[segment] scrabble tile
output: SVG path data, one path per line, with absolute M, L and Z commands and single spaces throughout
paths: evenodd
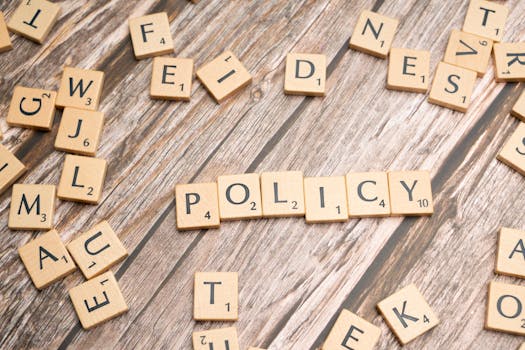
M 5 18 L 2 11 L 0 11 L 0 53 L 8 51 L 12 49 L 12 45 L 7 28 L 5 21 Z
M 463 31 L 474 34 L 497 41 L 502 39 L 508 14 L 508 10 L 507 6 L 501 5 L 491 1 L 475 0 L 471 0 L 468 8 L 463 27 Z
M 343 222 L 348 220 L 348 211 L 345 180 L 344 176 L 335 176 L 333 177 L 308 177 L 304 178 L 304 186 L 306 213 L 306 223 L 312 223 L 335 222 Z
M 215 59 L 198 69 L 196 73 L 197 77 L 218 103 L 222 102 L 225 99 L 251 83 L 252 79 L 251 75 L 243 65 L 231 51 L 225 51 Z
M 477 73 L 471 70 L 455 66 L 444 62 L 440 62 L 437 69 L 429 96 L 428 101 L 431 103 L 458 111 L 462 112 L 466 112 L 471 101 L 471 97 L 477 77 Z
M 519 350 L 525 350 L 525 343 L 522 343 L 519 348 Z
M 14 126 L 30 128 L 50 131 L 52 129 L 55 113 L 55 102 L 57 94 L 53 91 L 16 86 L 13 93 L 6 121 L 10 126 Z
M 135 18 L 129 19 L 129 28 L 134 52 L 136 59 L 140 59 L 172 53 L 174 50 L 174 46 L 171 34 L 168 17 L 166 12 L 162 12 Z
M 513 107 L 511 113 L 514 116 L 518 118 L 522 121 L 525 122 L 525 91 L 524 91 L 519 98 Z
M 9 228 L 15 230 L 46 230 L 53 228 L 53 220 L 55 208 L 56 187 L 53 185 L 27 184 L 13 184 L 8 225 Z
M 378 341 L 381 334 L 380 328 L 347 310 L 343 309 L 322 347 L 321 350 L 346 350 L 350 349 L 357 350 L 372 350 Z
M 444 62 L 475 71 L 480 76 L 484 75 L 487 69 L 493 45 L 493 41 L 479 36 L 453 29 L 451 33 L 444 57 Z
M 213 228 L 218 228 L 220 225 L 218 195 L 217 183 L 197 183 L 195 184 L 177 184 L 175 188 L 176 210 L 177 217 L 176 221 L 177 229 L 182 230 Z
M 52 230 L 39 236 L 18 249 L 20 257 L 34 284 L 37 289 L 42 289 L 75 271 L 76 267 L 60 238 L 56 230 Z
M 26 171 L 26 167 L 18 160 L 19 159 L 5 147 L 2 145 L 0 145 L 0 193 L 2 193 L 10 186 Z
M 249 347 L 248 350 L 265 350 L 265 349 L 253 347 Z
M 121 292 L 118 284 L 112 272 L 109 271 L 77 286 L 70 289 L 69 294 L 75 310 L 84 329 L 89 329 L 118 316 L 128 311 L 128 307 Z
M 430 58 L 430 52 L 426 51 L 396 48 L 392 48 L 390 54 L 387 81 L 387 87 L 388 89 L 423 93 L 427 91 L 429 86 Z
M 110 268 L 121 261 L 129 255 L 127 251 L 107 221 L 103 221 L 67 244 L 67 248 L 85 277 L 88 280 L 105 272 Z
M 238 319 L 238 276 L 237 272 L 196 272 L 194 282 L 194 319 L 200 321 L 233 321 Z
M 380 217 L 389 216 L 391 212 L 387 172 L 362 172 L 360 173 L 350 173 L 346 175 L 346 183 L 349 213 L 349 217 Z
M 165 57 L 156 57 L 153 61 L 152 78 L 150 88 L 150 96 L 157 99 L 176 100 L 190 101 L 193 72 L 193 68 L 194 64 L 193 59 Z
M 10 31 L 16 33 L 36 42 L 42 44 L 53 26 L 56 22 L 60 12 L 60 5 L 44 0 L 22 0 L 19 6 L 10 18 L 10 19 L 7 25 Z
M 104 113 L 97 111 L 90 111 L 69 107 L 65 107 L 63 113 L 55 141 L 55 149 L 71 153 L 89 156 L 95 156 L 97 151 L 104 122 Z
M 305 216 L 304 192 L 303 173 L 300 171 L 285 171 L 283 172 L 265 172 L 261 174 L 262 211 L 264 217 L 276 217 L 301 216 Z
M 239 175 L 234 175 L 218 176 L 219 211 L 221 220 L 232 220 L 243 219 L 262 218 L 262 213 L 261 196 L 259 174 L 241 174 Z
M 525 315 L 525 287 L 522 286 L 491 281 L 489 285 L 488 301 L 485 324 L 485 329 L 520 335 L 525 335 L 525 329 L 523 326 Z
M 391 208 L 392 215 L 431 215 L 433 212 L 433 201 L 430 174 L 426 171 L 396 171 L 394 172 L 388 172 L 388 178 L 390 198 Z
M 498 246 L 495 271 L 497 273 L 523 278 L 525 278 L 525 231 L 502 227 L 499 232 Z
M 58 197 L 63 200 L 75 201 L 93 204 L 97 204 L 101 198 L 106 174 L 107 164 L 106 160 L 102 159 L 72 155 L 67 154 L 65 158 L 64 165 L 58 188 Z
M 398 20 L 370 11 L 364 10 L 359 17 L 350 40 L 350 48 L 378 57 L 383 58 L 387 57 L 399 22 Z
M 497 82 L 521 82 L 525 81 L 525 42 L 519 43 L 494 43 L 495 78 Z
M 497 159 L 520 173 L 525 176 L 525 123 L 520 122 L 515 132 L 511 136 L 497 156 Z
M 312 96 L 325 96 L 326 66 L 326 56 L 321 54 L 288 53 L 286 63 L 284 90 L 286 94 Z
M 439 320 L 430 307 L 415 285 L 412 284 L 395 293 L 378 303 L 377 307 L 388 325 L 403 345 L 408 343 L 439 324 Z
M 61 108 L 66 107 L 71 107 L 89 110 L 97 110 L 100 102 L 104 79 L 104 72 L 100 71 L 79 69 L 80 68 L 65 67 L 63 73 L 61 82 L 56 101 L 56 106 Z
M 236 328 L 231 326 L 230 328 L 226 328 L 194 332 L 192 337 L 193 339 L 193 350 L 239 350 L 238 338 Z

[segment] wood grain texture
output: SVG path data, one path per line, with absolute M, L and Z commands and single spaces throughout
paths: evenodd
M 488 281 L 494 280 L 524 285 L 521 280 L 493 275 L 498 227 L 525 228 L 523 187 L 525 178 L 494 159 L 518 122 L 508 114 L 523 89 L 522 85 L 494 83 L 493 64 L 476 85 L 470 110 L 464 115 L 428 103 L 425 95 L 386 90 L 387 62 L 347 48 L 349 39 L 361 10 L 369 8 L 401 21 L 392 46 L 431 51 L 431 76 L 444 54 L 451 29 L 462 27 L 468 1 L 394 0 L 200 1 L 197 5 L 185 0 L 135 0 L 95 1 L 61 1 L 62 14 L 42 46 L 12 35 L 14 50 L 0 55 L 0 115 L 6 116 L 14 85 L 57 90 L 64 65 L 106 72 L 100 109 L 105 113 L 106 121 L 97 157 L 109 160 L 102 200 L 97 207 L 59 201 L 55 215 L 55 225 L 65 243 L 106 218 L 131 255 L 113 269 L 130 310 L 127 314 L 89 331 L 82 330 L 66 292 L 85 280 L 78 272 L 40 292 L 34 288 L 15 250 L 39 234 L 7 230 L 10 191 L 0 195 L 0 315 L 0 348 L 156 348 L 191 349 L 192 331 L 224 327 L 232 323 L 197 323 L 192 319 L 193 275 L 194 271 L 239 271 L 239 319 L 236 323 L 241 348 L 255 346 L 270 349 L 319 349 L 343 307 L 378 325 L 383 332 L 377 349 L 396 349 L 401 347 L 376 310 L 376 302 L 414 282 L 443 323 L 406 346 L 410 349 L 518 348 L 520 337 L 483 330 Z M 220 229 L 185 232 L 176 231 L 173 188 L 178 183 L 215 181 L 217 175 L 282 170 L 302 170 L 306 176 L 339 176 L 351 171 L 418 170 L 431 171 L 435 209 L 431 218 L 350 219 L 347 223 L 307 225 L 303 218 L 267 219 L 223 223 Z M 127 18 L 161 11 L 167 11 L 177 56 L 194 58 L 196 69 L 226 50 L 232 50 L 254 77 L 251 85 L 218 106 L 196 79 L 189 103 L 152 100 L 148 94 L 152 60 L 135 61 L 128 31 Z M 60 117 L 48 133 L 6 127 L 5 117 L 0 119 L 5 145 L 29 167 L 19 183 L 58 183 L 64 156 L 53 147 Z M 325 98 L 283 95 L 284 59 L 289 52 L 325 53 L 328 65 Z M 510 10 L 504 41 L 525 40 L 525 1 L 508 0 Z M 8 19 L 18 2 L 0 0 L 0 8 Z

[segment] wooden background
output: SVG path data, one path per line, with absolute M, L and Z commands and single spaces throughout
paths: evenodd
M 17 248 L 39 234 L 7 230 L 10 190 L 0 196 L 0 348 L 157 348 L 190 349 L 192 331 L 227 326 L 221 323 L 197 323 L 192 320 L 193 272 L 216 270 L 240 272 L 240 319 L 236 322 L 242 350 L 251 345 L 271 349 L 315 349 L 321 346 L 341 308 L 348 308 L 382 328 L 379 349 L 396 349 L 400 346 L 374 307 L 378 301 L 410 283 L 415 282 L 443 322 L 413 342 L 406 349 L 516 349 L 524 338 L 483 330 L 488 281 L 496 280 L 525 285 L 522 280 L 494 275 L 497 230 L 501 225 L 524 229 L 525 178 L 494 159 L 496 154 L 519 122 L 507 113 L 523 89 L 521 84 L 495 84 L 492 69 L 477 83 L 469 113 L 463 114 L 429 104 L 425 95 L 385 90 L 387 62 L 349 49 L 347 44 L 361 9 L 371 9 L 401 20 L 393 46 L 431 50 L 432 74 L 443 55 L 451 29 L 462 27 L 468 0 L 201 1 L 197 6 L 186 0 L 126 0 L 104 1 L 61 1 L 62 15 L 43 46 L 13 35 L 14 50 L 0 55 L 0 115 L 6 116 L 14 85 L 57 89 L 64 65 L 103 70 L 106 74 L 101 109 L 106 113 L 106 123 L 98 155 L 108 160 L 109 166 L 102 203 L 96 206 L 59 202 L 54 222 L 65 242 L 104 219 L 109 220 L 131 255 L 114 270 L 130 309 L 127 314 L 90 331 L 82 330 L 66 291 L 84 281 L 79 271 L 38 293 L 18 257 Z M 303 170 L 306 176 L 343 175 L 350 171 L 420 169 L 431 170 L 436 213 L 430 218 L 353 219 L 343 224 L 307 225 L 303 218 L 275 219 L 224 223 L 218 230 L 179 233 L 175 228 L 174 184 L 215 181 L 217 175 L 288 169 Z M 196 68 L 230 48 L 253 74 L 253 84 L 219 106 L 195 80 L 191 103 L 154 101 L 149 98 L 151 59 L 134 60 L 126 18 L 160 11 L 168 12 L 177 56 L 195 58 Z M 3 144 L 13 150 L 31 170 L 18 182 L 58 184 L 64 156 L 52 148 L 60 117 L 58 112 L 52 132 L 43 133 L 8 127 L 2 117 Z M 283 95 L 284 61 L 287 52 L 325 53 L 328 61 L 327 96 L 323 99 Z M 525 1 L 507 0 L 510 11 L 504 41 L 525 40 Z M 0 0 L 0 7 L 9 19 L 19 1 Z

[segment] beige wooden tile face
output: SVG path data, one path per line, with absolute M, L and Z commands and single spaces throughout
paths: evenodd
M 76 268 L 75 264 L 67 251 L 58 234 L 54 229 L 44 234 L 43 234 L 19 248 L 18 252 L 34 284 L 37 289 L 42 289 L 73 272 Z
M 249 347 L 249 349 L 247 350 L 265 350 L 265 349 L 253 347 Z
M 76 108 L 66 107 L 63 112 L 62 117 L 55 142 L 55 148 L 62 151 L 89 156 L 95 156 L 97 151 L 104 122 L 104 116 L 103 112 L 82 110 Z
M 56 105 L 59 107 L 71 107 L 88 110 L 97 110 L 98 108 L 102 91 L 104 79 L 104 72 L 100 71 L 79 69 L 80 68 L 65 67 L 63 73 L 61 82 L 56 101 Z
M 283 172 L 266 172 L 261 174 L 262 211 L 264 217 L 274 217 L 305 216 L 303 173 L 299 171 L 287 171 Z
M 234 220 L 241 219 L 262 218 L 262 213 L 261 196 L 259 174 L 240 174 L 238 175 L 218 176 L 218 188 L 220 216 L 221 220 Z
M 251 75 L 243 65 L 231 51 L 226 51 L 213 60 L 197 70 L 196 74 L 198 78 L 212 95 L 218 103 L 237 92 L 244 87 L 251 83 L 252 79 Z
M 238 319 L 238 276 L 237 272 L 196 272 L 194 282 L 194 319 L 201 321 L 232 321 Z
M 18 160 L 15 155 L 2 145 L 0 145 L 0 193 L 2 193 L 22 175 L 26 170 L 25 166 Z
M 183 100 L 190 101 L 193 72 L 193 68 L 194 64 L 193 59 L 164 57 L 155 57 L 153 63 L 152 78 L 150 88 L 150 96 L 153 98 L 171 100 Z
M 346 350 L 350 349 L 357 350 L 372 350 L 375 346 L 381 334 L 381 329 L 347 310 L 343 309 L 322 347 L 322 350 Z
M 326 66 L 326 56 L 321 54 L 288 53 L 286 63 L 284 90 L 286 94 L 312 96 L 325 96 Z
M 524 41 L 519 43 L 498 43 L 494 44 L 495 77 L 497 82 L 520 82 L 525 81 L 525 45 Z
M 365 10 L 361 14 L 358 20 L 350 41 L 350 47 L 357 50 L 382 58 L 386 58 L 389 52 L 399 21 L 395 19 L 384 16 L 377 13 Z
M 433 212 L 433 201 L 430 174 L 426 171 L 399 171 L 388 173 L 390 199 L 392 215 L 431 215 Z
M 8 51 L 12 49 L 12 45 L 7 28 L 4 15 L 2 11 L 0 11 L 0 53 Z
M 392 48 L 390 52 L 389 64 L 387 82 L 387 88 L 395 90 L 399 90 L 413 92 L 419 92 L 423 93 L 427 91 L 429 86 L 430 56 L 430 52 L 428 51 L 415 50 L 396 48 Z
M 520 347 L 519 346 L 519 350 L 525 350 L 525 343 L 522 343 Z
M 192 337 L 193 339 L 193 349 L 196 350 L 239 350 L 238 338 L 236 328 L 230 327 L 231 328 L 226 328 L 194 332 Z
M 525 122 L 525 91 L 524 91 L 519 98 L 515 104 L 512 109 L 511 114 L 518 118 L 523 122 Z
M 13 93 L 7 117 L 7 123 L 11 126 L 15 126 L 45 130 L 51 130 L 55 114 L 55 102 L 57 94 L 53 91 L 16 86 Z
M 175 186 L 176 209 L 177 218 L 176 222 L 178 230 L 185 230 L 211 228 L 216 228 L 220 226 L 218 196 L 217 183 L 196 183 L 194 184 L 179 184 Z
M 9 220 L 8 225 L 10 229 L 17 230 L 44 230 L 53 228 L 53 221 L 55 206 L 56 189 L 54 185 L 16 184 L 13 187 L 10 207 Z
M 60 12 L 60 5 L 44 0 L 21 0 L 19 6 L 11 17 L 8 23 L 8 28 L 13 32 L 23 36 L 38 43 L 42 43 L 55 23 Z
M 73 240 L 66 247 L 79 267 L 86 279 L 90 279 L 106 271 L 113 266 L 121 261 L 129 254 L 107 221 L 103 221 Z
M 468 8 L 463 27 L 463 31 L 474 34 L 497 41 L 501 40 L 504 33 L 505 25 L 508 14 L 508 7 L 503 5 L 498 4 L 492 1 L 475 0 L 471 0 Z
M 64 165 L 58 189 L 58 197 L 63 200 L 68 200 L 93 204 L 97 204 L 101 198 L 106 174 L 107 162 L 103 159 L 71 155 L 67 154 L 65 158 Z
M 525 231 L 502 227 L 499 232 L 498 246 L 495 271 L 498 273 L 523 278 L 525 278 Z
M 168 17 L 166 12 L 162 12 L 135 18 L 129 19 L 129 28 L 135 56 L 137 59 L 141 59 L 171 53 L 174 51 L 174 47 L 172 39 Z
M 457 30 L 452 30 L 444 57 L 444 62 L 475 71 L 481 76 L 486 72 L 492 50 L 493 44 L 492 40 L 468 33 Z
M 350 217 L 376 217 L 389 216 L 391 212 L 390 203 L 387 172 L 364 172 L 362 173 L 349 173 L 346 177 L 346 183 L 349 214 Z
M 336 176 L 332 177 L 310 177 L 304 178 L 305 205 L 306 207 L 306 223 L 337 222 L 343 222 L 348 220 L 348 210 L 346 192 L 345 177 L 341 176 Z
M 489 289 L 488 302 L 485 325 L 486 329 L 521 335 L 525 335 L 525 329 L 523 326 L 523 320 L 525 317 L 525 287 L 521 286 L 491 281 L 489 285 Z
M 462 112 L 466 112 L 471 101 L 471 97 L 475 84 L 477 76 L 476 72 L 449 64 L 444 62 L 440 62 L 437 69 L 429 96 L 428 102 Z
M 118 284 L 112 272 L 110 271 L 70 289 L 69 294 L 76 312 L 84 329 L 89 329 L 95 326 L 118 316 L 128 311 L 128 307 L 121 292 Z
M 525 123 L 520 122 L 515 132 L 513 133 L 497 156 L 498 161 L 499 160 L 520 173 L 525 176 Z
M 408 343 L 414 339 L 438 325 L 440 321 L 428 304 L 415 285 L 411 284 L 378 303 L 378 308 L 388 325 L 403 345 Z

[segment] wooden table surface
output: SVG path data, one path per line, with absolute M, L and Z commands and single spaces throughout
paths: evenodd
M 516 349 L 524 338 L 483 330 L 488 281 L 495 280 L 525 285 L 522 280 L 494 275 L 497 229 L 502 226 L 525 229 L 524 178 L 494 158 L 519 122 L 508 113 L 524 87 L 520 84 L 494 83 L 492 64 L 487 74 L 478 80 L 469 112 L 463 114 L 429 104 L 426 95 L 385 90 L 387 61 L 348 49 L 348 41 L 361 10 L 371 9 L 401 20 L 393 46 L 431 50 L 431 74 L 442 57 L 452 28 L 462 28 L 468 0 L 435 0 L 201 1 L 196 5 L 186 0 L 133 0 L 97 1 L 61 1 L 62 14 L 43 46 L 13 35 L 14 50 L 0 55 L 0 115 L 5 117 L 15 85 L 57 89 L 64 65 L 103 70 L 106 75 L 101 107 L 107 117 L 98 156 L 110 162 L 103 197 L 98 207 L 59 201 L 54 224 L 65 242 L 106 218 L 130 252 L 130 257 L 113 268 L 131 311 L 90 331 L 82 331 L 67 291 L 85 280 L 78 271 L 40 292 L 35 289 L 17 253 L 17 248 L 40 234 L 7 229 L 10 189 L 0 196 L 0 348 L 149 348 L 191 349 L 192 331 L 224 327 L 232 323 L 197 323 L 192 320 L 193 276 L 194 271 L 239 271 L 240 281 L 240 315 L 236 325 L 242 350 L 253 345 L 274 350 L 319 348 L 343 307 L 377 324 L 383 332 L 377 349 L 396 349 L 401 347 L 376 310 L 376 303 L 409 283 L 415 283 L 441 319 L 441 325 L 410 343 L 406 349 Z M 174 184 L 215 181 L 219 174 L 302 169 L 307 176 L 343 175 L 350 171 L 427 169 L 431 172 L 436 212 L 429 218 L 351 219 L 347 223 L 307 225 L 302 218 L 268 219 L 222 223 L 220 230 L 178 232 L 175 227 Z M 218 106 L 198 81 L 194 82 L 191 102 L 151 101 L 149 91 L 152 59 L 134 60 L 126 18 L 161 11 L 168 12 L 177 56 L 195 58 L 196 68 L 230 48 L 253 74 L 253 84 Z M 60 116 L 58 112 L 52 132 L 37 132 L 8 127 L 2 117 L 3 143 L 30 167 L 20 183 L 57 184 L 65 155 L 53 148 Z M 284 59 L 288 52 L 324 53 L 328 58 L 327 95 L 323 99 L 283 95 Z M 525 0 L 503 1 L 510 9 L 504 41 L 525 40 Z M 0 0 L 0 8 L 9 19 L 19 1 Z

